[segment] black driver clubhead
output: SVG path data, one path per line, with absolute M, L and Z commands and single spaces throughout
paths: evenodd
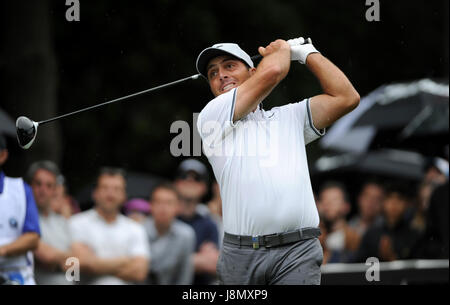
M 37 133 L 38 123 L 33 121 L 26 117 L 22 116 L 16 120 L 16 125 L 17 137 L 19 144 L 23 149 L 27 149 L 31 147 L 36 137 Z

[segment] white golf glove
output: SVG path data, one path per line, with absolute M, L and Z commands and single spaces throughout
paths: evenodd
M 300 38 L 291 39 L 287 41 L 291 48 L 291 61 L 298 61 L 302 64 L 305 64 L 307 58 L 309 54 L 314 53 L 320 53 L 312 44 L 312 40 L 309 38 L 305 40 L 303 37 L 298 37 Z

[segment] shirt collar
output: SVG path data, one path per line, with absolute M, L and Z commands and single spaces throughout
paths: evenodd
M 4 193 L 3 192 L 4 186 L 4 180 L 5 176 L 3 172 L 1 170 L 0 173 L 0 194 Z

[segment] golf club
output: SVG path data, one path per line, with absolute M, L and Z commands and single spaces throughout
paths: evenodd
M 45 120 L 44 121 L 36 122 L 24 116 L 20 116 L 16 121 L 17 136 L 18 142 L 21 148 L 26 149 L 30 148 L 34 142 L 37 134 L 38 127 L 45 124 L 67 117 L 87 111 L 91 110 L 111 104 L 117 102 L 148 93 L 153 91 L 171 86 L 190 80 L 194 80 L 199 78 L 200 74 L 195 74 L 195 75 L 155 87 L 132 94 L 109 101 L 82 109 L 66 114 L 56 117 Z
M 202 75 L 196 74 L 191 76 L 175 81 L 155 87 L 132 94 L 109 101 L 82 109 L 66 114 L 45 120 L 44 121 L 36 122 L 24 116 L 20 116 L 16 121 L 16 126 L 17 136 L 18 142 L 20 147 L 24 149 L 29 149 L 35 141 L 37 134 L 38 127 L 45 124 L 67 117 L 91 110 L 111 104 L 117 102 L 141 95 L 160 89 L 175 85 L 192 79 L 193 80 L 197 79 Z M 258 61 L 263 57 L 260 55 L 256 55 L 251 57 L 252 61 Z M 311 39 L 309 38 L 305 40 L 305 44 L 311 43 Z

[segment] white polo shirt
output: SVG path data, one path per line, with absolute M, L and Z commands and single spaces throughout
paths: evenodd
M 319 131 L 313 126 L 309 104 L 309 99 L 264 111 L 259 108 L 237 122 L 232 122 L 237 88 L 215 98 L 207 104 L 198 117 L 197 126 L 203 142 L 203 150 L 208 158 L 220 187 L 223 209 L 223 223 L 225 232 L 240 235 L 262 235 L 285 232 L 306 227 L 319 227 L 319 218 L 312 190 L 309 173 L 305 145 L 322 136 L 325 130 Z
M 41 232 L 41 241 L 61 251 L 69 251 L 71 243 L 71 238 L 69 230 L 69 222 L 65 217 L 50 210 L 46 216 L 41 211 L 39 214 L 39 221 Z M 65 272 L 58 270 L 51 270 L 37 263 L 35 270 L 35 278 L 38 285 L 70 285 L 74 283 L 66 279 Z
M 72 242 L 80 242 L 90 247 L 95 253 L 95 255 L 101 258 L 112 258 L 124 256 L 133 257 L 140 256 L 150 259 L 150 248 L 144 227 L 140 224 L 120 214 L 114 222 L 108 223 L 101 217 L 95 209 L 93 209 L 77 214 L 71 217 L 69 222 L 70 232 L 72 236 Z M 113 276 L 103 276 L 86 278 L 82 273 L 80 278 L 83 284 L 106 285 L 111 285 L 130 284 L 118 278 Z

